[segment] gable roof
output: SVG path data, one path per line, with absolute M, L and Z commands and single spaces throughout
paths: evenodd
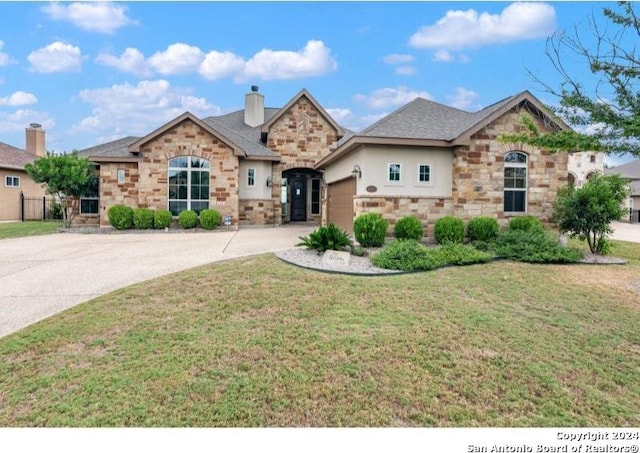
M 513 96 L 508 97 L 477 112 L 471 113 L 421 98 L 417 98 L 388 115 L 349 139 L 341 142 L 336 150 L 317 163 L 315 168 L 321 168 L 343 156 L 362 144 L 378 144 L 422 146 L 451 147 L 467 143 L 472 135 L 519 104 L 543 118 L 551 128 L 565 129 L 569 127 L 549 112 L 531 93 L 525 91 Z
M 268 120 L 265 117 L 265 122 L 262 126 L 261 131 L 264 133 L 268 133 L 270 127 L 277 121 L 294 105 L 303 97 L 306 97 L 314 107 L 337 132 L 337 137 L 339 138 L 345 135 L 343 128 L 336 123 L 333 119 L 306 89 L 303 89 L 295 95 L 290 101 Z
M 24 166 L 28 163 L 30 163 L 40 157 L 25 150 L 17 148 L 2 142 L 0 142 L 0 168 L 4 168 L 18 170 L 24 170 Z
M 617 174 L 621 177 L 627 179 L 631 181 L 636 181 L 640 180 L 640 158 L 632 161 L 625 164 L 610 168 L 605 168 L 603 174 Z
M 129 145 L 139 140 L 141 137 L 129 136 L 109 142 L 84 149 L 78 152 L 79 156 L 85 157 L 97 162 L 102 162 L 130 160 L 139 160 L 137 157 L 133 156 L 129 150 Z

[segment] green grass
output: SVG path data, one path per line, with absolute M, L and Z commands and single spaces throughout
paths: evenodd
M 57 229 L 62 226 L 62 222 L 25 221 L 27 222 L 0 223 L 0 239 L 47 234 L 55 233 Z
M 638 426 L 640 422 L 640 317 L 639 264 L 616 266 L 581 265 L 535 265 L 505 261 L 398 276 L 356 277 L 319 273 L 287 265 L 269 254 L 205 266 L 123 289 L 76 307 L 0 340 L 0 426 L 585 426 Z M 640 247 L 616 242 L 620 254 L 640 257 Z

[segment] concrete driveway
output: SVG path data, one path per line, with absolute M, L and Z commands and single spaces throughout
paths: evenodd
M 89 234 L 67 233 L 0 240 L 0 337 L 4 336 L 75 305 L 129 285 L 197 266 L 238 257 L 277 251 L 294 247 L 300 235 L 306 235 L 314 229 L 309 226 L 286 226 L 277 228 L 245 228 L 235 231 L 121 234 Z
M 612 239 L 631 242 L 635 242 L 640 243 L 640 224 L 633 224 L 621 222 L 612 222 L 611 226 L 613 227 L 614 232 L 611 236 Z

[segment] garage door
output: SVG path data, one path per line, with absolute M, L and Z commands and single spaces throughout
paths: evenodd
M 349 178 L 338 182 L 332 183 L 328 185 L 328 223 L 334 223 L 351 234 L 353 231 L 354 207 L 354 199 L 356 192 L 356 178 Z

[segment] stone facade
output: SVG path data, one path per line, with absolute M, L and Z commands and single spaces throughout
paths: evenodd
M 241 199 L 239 202 L 239 225 L 271 225 L 274 223 L 273 208 L 274 203 L 273 200 L 251 200 Z
M 270 127 L 268 133 L 267 146 L 281 156 L 281 162 L 273 165 L 272 174 L 273 185 L 272 190 L 274 217 L 277 224 L 282 217 L 281 193 L 282 173 L 296 168 L 313 169 L 316 162 L 329 153 L 331 149 L 335 149 L 337 141 L 337 131 L 315 107 L 311 101 L 305 96 L 301 96 L 299 100 L 278 118 Z M 310 203 L 307 203 L 307 217 L 320 219 L 320 216 L 311 216 Z

